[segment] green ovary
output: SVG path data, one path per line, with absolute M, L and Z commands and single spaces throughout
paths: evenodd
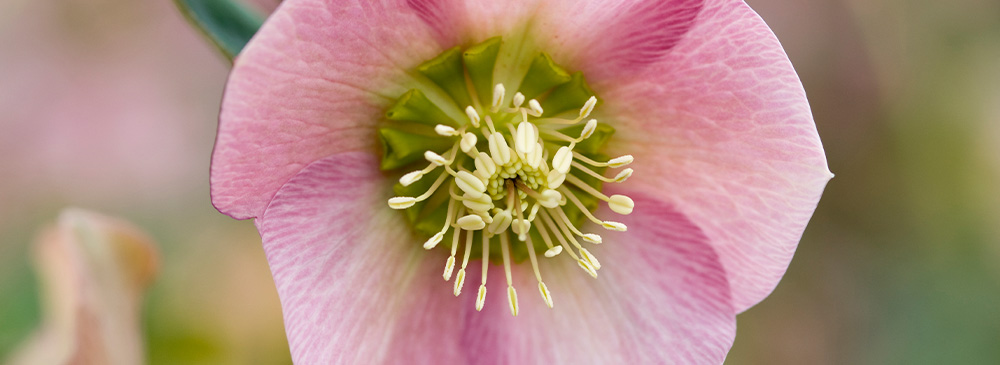
M 587 273 L 595 277 L 602 264 L 583 246 L 602 242 L 599 235 L 582 232 L 578 227 L 588 219 L 610 230 L 625 231 L 624 224 L 598 220 L 592 213 L 602 199 L 617 213 L 630 214 L 633 201 L 622 195 L 605 196 L 601 191 L 603 182 L 623 182 L 633 171 L 625 168 L 614 177 L 603 177 L 607 168 L 620 168 L 631 162 L 631 155 L 610 160 L 599 152 L 615 130 L 589 117 L 599 101 L 580 73 L 568 73 L 543 52 L 523 61 L 499 60 L 509 45 L 497 37 L 464 49 L 454 47 L 415 68 L 426 82 L 402 95 L 386 113 L 387 120 L 378 132 L 383 150 L 382 169 L 404 172 L 388 205 L 404 211 L 416 232 L 428 238 L 423 247 L 430 249 L 440 245 L 451 251 L 443 275 L 448 281 L 456 268 L 455 295 L 461 292 L 469 258 L 483 258 L 483 272 L 491 261 L 504 265 L 508 282 L 508 297 L 512 314 L 517 315 L 517 295 L 511 283 L 510 264 L 530 260 L 543 299 L 551 307 L 553 302 L 539 272 L 537 254 L 552 258 L 564 251 Z M 477 299 L 477 310 L 482 308 L 485 298 L 485 274 Z M 493 80 L 518 80 L 516 92 Z

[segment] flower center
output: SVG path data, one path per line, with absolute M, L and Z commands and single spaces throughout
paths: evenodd
M 451 251 L 442 276 L 450 281 L 463 240 L 464 252 L 454 283 L 454 295 L 461 294 L 470 257 L 482 256 L 482 281 L 477 295 L 476 310 L 481 310 L 485 302 L 487 273 L 490 257 L 499 254 L 506 273 L 510 311 L 517 316 L 518 303 L 510 269 L 512 262 L 530 261 L 542 298 L 551 309 L 554 303 L 538 269 L 538 252 L 551 259 L 565 251 L 587 273 L 596 279 L 601 263 L 583 244 L 601 244 L 601 236 L 578 229 L 586 219 L 612 231 L 626 231 L 625 224 L 597 219 L 592 212 L 602 200 L 616 213 L 627 215 L 633 210 L 633 200 L 623 195 L 607 196 L 601 192 L 602 184 L 624 182 L 633 172 L 627 167 L 611 178 L 603 176 L 607 168 L 621 168 L 633 161 L 629 154 L 609 160 L 598 152 L 614 130 L 590 117 L 599 101 L 578 72 L 572 76 L 542 53 L 528 62 L 517 92 L 510 95 L 503 83 L 493 83 L 494 77 L 518 69 L 516 60 L 498 61 L 502 44 L 498 36 L 462 52 L 457 46 L 416 68 L 433 85 L 408 91 L 387 113 L 387 125 L 379 130 L 384 150 L 382 169 L 396 169 L 426 160 L 426 167 L 404 174 L 395 189 L 398 196 L 387 200 L 391 208 L 404 210 L 417 231 L 430 236 L 422 247 L 430 250 L 444 241 Z M 506 61 L 516 67 L 502 67 Z

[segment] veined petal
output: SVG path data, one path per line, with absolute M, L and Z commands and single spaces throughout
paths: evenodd
M 536 33 L 545 48 L 562 62 L 584 72 L 590 80 L 617 80 L 624 74 L 636 72 L 657 62 L 683 39 L 688 31 L 701 19 L 700 15 L 708 0 L 606 0 L 582 1 L 569 0 L 547 2 L 536 24 Z M 725 0 L 718 3 L 742 3 L 742 1 Z
M 507 284 L 502 281 L 503 270 L 495 265 L 490 268 L 487 304 L 481 313 L 469 317 L 462 338 L 463 347 L 476 356 L 467 360 L 471 363 L 634 364 L 659 363 L 697 364 L 722 363 L 735 338 L 735 313 L 732 308 L 727 276 L 706 236 L 678 210 L 646 193 L 627 192 L 636 202 L 635 213 L 622 219 L 630 227 L 627 235 L 607 235 L 604 244 L 587 248 L 605 263 L 596 280 L 588 276 L 572 260 L 544 259 L 540 261 L 540 270 L 554 301 L 554 309 L 549 309 L 535 289 L 538 284 L 528 269 L 515 271 L 515 285 L 518 289 L 520 310 L 516 318 L 511 316 L 501 296 Z M 479 274 L 471 271 L 468 282 L 478 282 Z M 604 209 L 598 214 L 612 214 Z
M 372 154 L 349 152 L 322 159 L 307 166 L 280 189 L 262 217 L 257 222 L 280 298 L 293 361 L 304 364 L 409 362 L 414 363 L 458 363 L 460 351 L 458 340 L 464 310 L 472 310 L 449 294 L 450 283 L 441 282 L 441 272 L 446 256 L 432 254 L 422 248 L 401 215 L 385 207 L 385 197 L 391 190 L 389 181 L 378 171 L 378 159 Z
M 735 308 L 739 313 L 766 297 L 781 279 L 828 180 L 832 178 L 801 83 L 776 38 L 762 20 L 746 4 L 736 1 L 708 1 L 691 30 L 661 60 L 635 75 L 623 75 L 618 79 L 597 80 L 594 87 L 605 100 L 602 112 L 614 117 L 618 132 L 609 145 L 611 152 L 635 154 L 634 170 L 638 172 L 628 183 L 636 188 L 661 194 L 702 229 L 716 250 L 730 278 Z
M 211 167 L 211 189 L 213 204 L 221 211 L 235 218 L 242 219 L 259 216 L 279 187 L 305 166 L 323 157 L 346 151 L 375 151 L 375 122 L 384 118 L 384 114 L 395 98 L 404 93 L 413 81 L 406 72 L 443 49 L 438 40 L 449 35 L 448 23 L 428 24 L 425 20 L 427 12 L 420 14 L 403 1 L 339 1 L 300 0 L 284 2 L 268 20 L 235 61 L 222 103 L 219 131 Z

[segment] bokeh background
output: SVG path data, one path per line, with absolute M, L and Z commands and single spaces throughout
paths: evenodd
M 830 183 L 784 280 L 767 300 L 739 316 L 737 338 L 727 364 L 1000 364 L 1000 3 L 995 0 L 800 0 L 749 0 L 782 41 L 805 86 L 835 177 Z M 40 228 L 51 223 L 64 206 L 80 206 L 129 219 L 150 232 L 159 244 L 163 268 L 147 297 L 142 321 L 150 363 L 290 363 L 278 301 L 253 223 L 235 221 L 214 211 L 208 197 L 208 167 L 218 105 L 229 64 L 186 23 L 168 0 L 6 0 L 0 4 L 0 310 L 0 360 L 19 346 L 41 321 L 38 279 L 31 266 L 31 244 Z M 267 12 L 277 1 L 259 0 L 252 5 Z

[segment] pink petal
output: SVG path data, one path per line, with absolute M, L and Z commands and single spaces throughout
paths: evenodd
M 705 4 L 705 0 L 600 0 L 587 2 L 573 1 L 548 2 L 537 23 L 535 33 L 543 44 L 542 49 L 548 51 L 560 62 L 575 70 L 583 70 L 589 81 L 610 80 L 615 83 L 625 74 L 635 72 L 658 61 L 684 38 L 686 33 L 694 26 L 698 16 Z
M 547 308 L 538 292 L 536 281 L 527 263 L 515 266 L 514 279 L 520 306 L 518 318 L 509 313 L 503 269 L 494 264 L 489 271 L 487 303 L 482 313 L 469 313 L 462 339 L 462 347 L 471 354 L 470 363 L 551 364 L 591 363 L 600 364 L 640 364 L 663 363 L 696 364 L 722 363 L 735 338 L 735 313 L 732 308 L 726 273 L 708 240 L 696 226 L 674 208 L 645 193 L 628 193 L 635 201 L 635 212 L 620 220 L 630 227 L 626 233 L 606 233 L 602 228 L 588 227 L 604 236 L 604 244 L 585 246 L 603 263 L 598 279 L 591 278 L 563 253 L 555 258 L 539 257 L 541 274 L 554 299 L 554 309 Z M 474 290 L 480 279 L 478 269 L 472 271 L 466 282 L 468 292 Z M 604 209 L 598 213 L 604 217 L 615 216 L 610 210 Z
M 377 170 L 378 158 L 366 153 L 350 152 L 322 159 L 308 166 L 281 188 L 264 214 L 257 222 L 282 305 L 286 329 L 294 362 L 304 364 L 401 362 L 404 358 L 412 363 L 456 363 L 460 352 L 457 339 L 462 308 L 469 308 L 451 295 L 451 284 L 443 281 L 441 277 L 446 257 L 441 250 L 424 251 L 401 214 L 386 207 L 386 200 L 391 194 L 390 184 Z
M 305 166 L 323 157 L 346 151 L 375 151 L 375 122 L 381 119 L 391 103 L 414 82 L 404 73 L 423 61 L 432 58 L 444 49 L 438 42 L 452 36 L 447 24 L 428 26 L 426 13 L 419 14 L 401 1 L 387 2 L 299 0 L 284 2 L 265 24 L 236 60 L 221 107 L 219 132 L 211 170 L 212 203 L 223 212 L 239 219 L 259 216 L 279 187 Z
M 636 155 L 635 176 L 625 184 L 654 193 L 672 203 L 707 234 L 730 277 L 735 310 L 741 312 L 766 297 L 781 279 L 828 180 L 832 177 L 800 81 L 774 35 L 762 20 L 741 1 L 715 1 L 707 3 L 686 36 L 658 61 L 637 74 L 624 73 L 617 79 L 598 80 L 593 86 L 606 101 L 601 111 L 619 130 L 612 142 L 612 153 Z

